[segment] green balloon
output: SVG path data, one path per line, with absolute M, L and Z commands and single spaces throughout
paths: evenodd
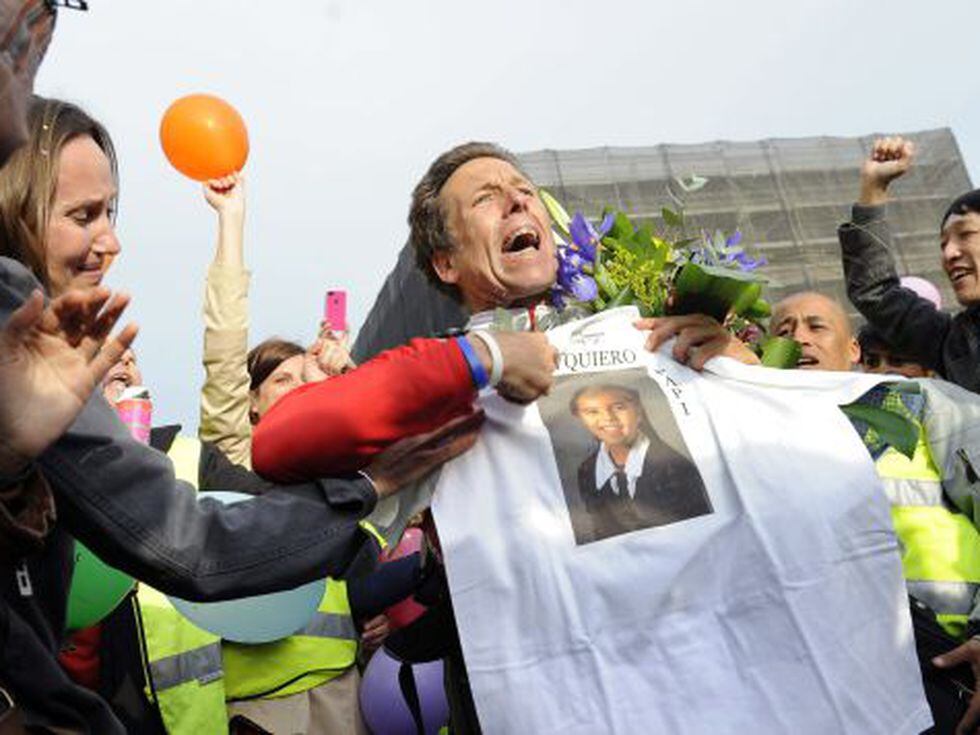
M 89 627 L 99 622 L 115 609 L 134 585 L 134 580 L 129 576 L 107 565 L 81 543 L 76 542 L 74 552 L 75 566 L 69 594 L 67 613 L 67 628 L 72 630 Z

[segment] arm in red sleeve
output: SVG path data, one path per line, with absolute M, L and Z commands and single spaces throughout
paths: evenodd
M 476 393 L 466 360 L 455 340 L 417 339 L 403 347 L 387 351 L 346 374 L 299 388 L 279 400 L 263 417 L 253 433 L 252 459 L 254 470 L 269 479 L 286 481 L 332 476 L 362 468 L 381 450 L 396 440 L 433 429 L 469 411 Z

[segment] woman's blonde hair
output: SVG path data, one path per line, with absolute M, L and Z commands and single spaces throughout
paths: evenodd
M 118 165 L 111 138 L 104 127 L 76 105 L 64 101 L 34 96 L 31 101 L 28 113 L 29 138 L 27 143 L 15 152 L 0 171 L 0 255 L 15 259 L 26 265 L 45 286 L 49 286 L 45 250 L 48 224 L 57 184 L 60 153 L 68 142 L 80 136 L 90 136 L 108 157 L 114 181 L 118 182 Z

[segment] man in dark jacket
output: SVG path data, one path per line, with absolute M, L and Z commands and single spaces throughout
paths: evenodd
M 361 544 L 358 521 L 370 512 L 378 498 L 419 477 L 473 443 L 471 434 L 438 446 L 413 440 L 392 447 L 361 476 L 314 482 L 270 492 L 250 502 L 226 507 L 214 500 L 198 500 L 193 488 L 175 479 L 171 463 L 166 456 L 134 440 L 101 395 L 92 397 L 70 429 L 37 458 L 37 465 L 54 492 L 58 519 L 40 551 L 0 562 L 0 679 L 31 727 L 62 727 L 79 732 L 122 733 L 122 728 L 99 697 L 71 683 L 55 661 L 64 629 L 66 592 L 70 581 L 72 537 L 78 538 L 106 562 L 168 594 L 192 600 L 226 599 L 283 590 L 330 575 L 341 576 Z M 20 263 L 0 258 L 0 325 L 39 285 Z M 16 477 L 0 477 L 0 488 L 15 484 Z
M 958 301 L 965 309 L 954 316 L 937 310 L 933 303 L 900 285 L 891 248 L 892 237 L 885 216 L 885 204 L 890 183 L 905 173 L 911 165 L 915 149 L 910 141 L 897 137 L 876 140 L 870 157 L 862 164 L 860 196 L 852 211 L 852 220 L 842 225 L 838 230 L 849 299 L 894 350 L 937 372 L 940 376 L 974 392 L 980 392 L 980 190 L 969 192 L 956 199 L 946 211 L 940 224 L 940 241 L 942 262 Z

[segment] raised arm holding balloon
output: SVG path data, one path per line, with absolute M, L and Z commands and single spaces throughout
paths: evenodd
M 253 639 L 245 645 L 228 642 L 239 638 L 225 630 L 222 646 L 225 696 L 229 699 L 228 716 L 244 717 L 271 731 L 301 731 L 314 719 L 311 713 L 320 711 L 315 726 L 326 732 L 363 732 L 356 694 L 360 678 L 355 666 L 357 642 L 343 633 L 336 635 L 308 635 L 301 629 L 298 635 L 256 645 Z M 214 258 L 207 275 L 204 312 L 204 362 L 206 377 L 202 388 L 199 435 L 204 445 L 213 442 L 234 464 L 249 468 L 251 439 L 249 362 L 247 358 L 249 273 L 245 270 L 243 247 L 245 204 L 244 175 L 236 173 L 203 183 L 204 198 L 218 214 L 218 239 Z M 310 589 L 310 603 L 324 615 L 345 623 L 352 633 L 359 616 L 357 608 L 349 603 L 345 580 L 329 579 Z M 307 381 L 326 378 L 318 366 L 323 339 L 305 353 L 296 345 L 302 364 L 296 379 Z M 240 610 L 228 610 L 213 605 L 205 612 L 221 626 L 245 613 Z M 365 646 L 386 633 L 383 616 L 364 625 Z M 201 476 L 201 489 L 229 489 L 220 482 Z M 179 602 L 182 610 L 205 610 Z M 289 628 L 289 634 L 304 626 L 305 620 Z M 274 698 L 260 696 L 274 690 Z
M 246 362 L 248 335 L 248 294 L 250 275 L 244 264 L 245 181 L 243 174 L 236 173 L 203 183 L 204 198 L 218 214 L 218 234 L 215 255 L 207 274 L 204 299 L 204 336 L 203 359 L 205 379 L 201 392 L 199 434 L 200 440 L 214 443 L 232 462 L 247 467 L 251 466 L 251 426 L 249 418 L 249 377 Z

